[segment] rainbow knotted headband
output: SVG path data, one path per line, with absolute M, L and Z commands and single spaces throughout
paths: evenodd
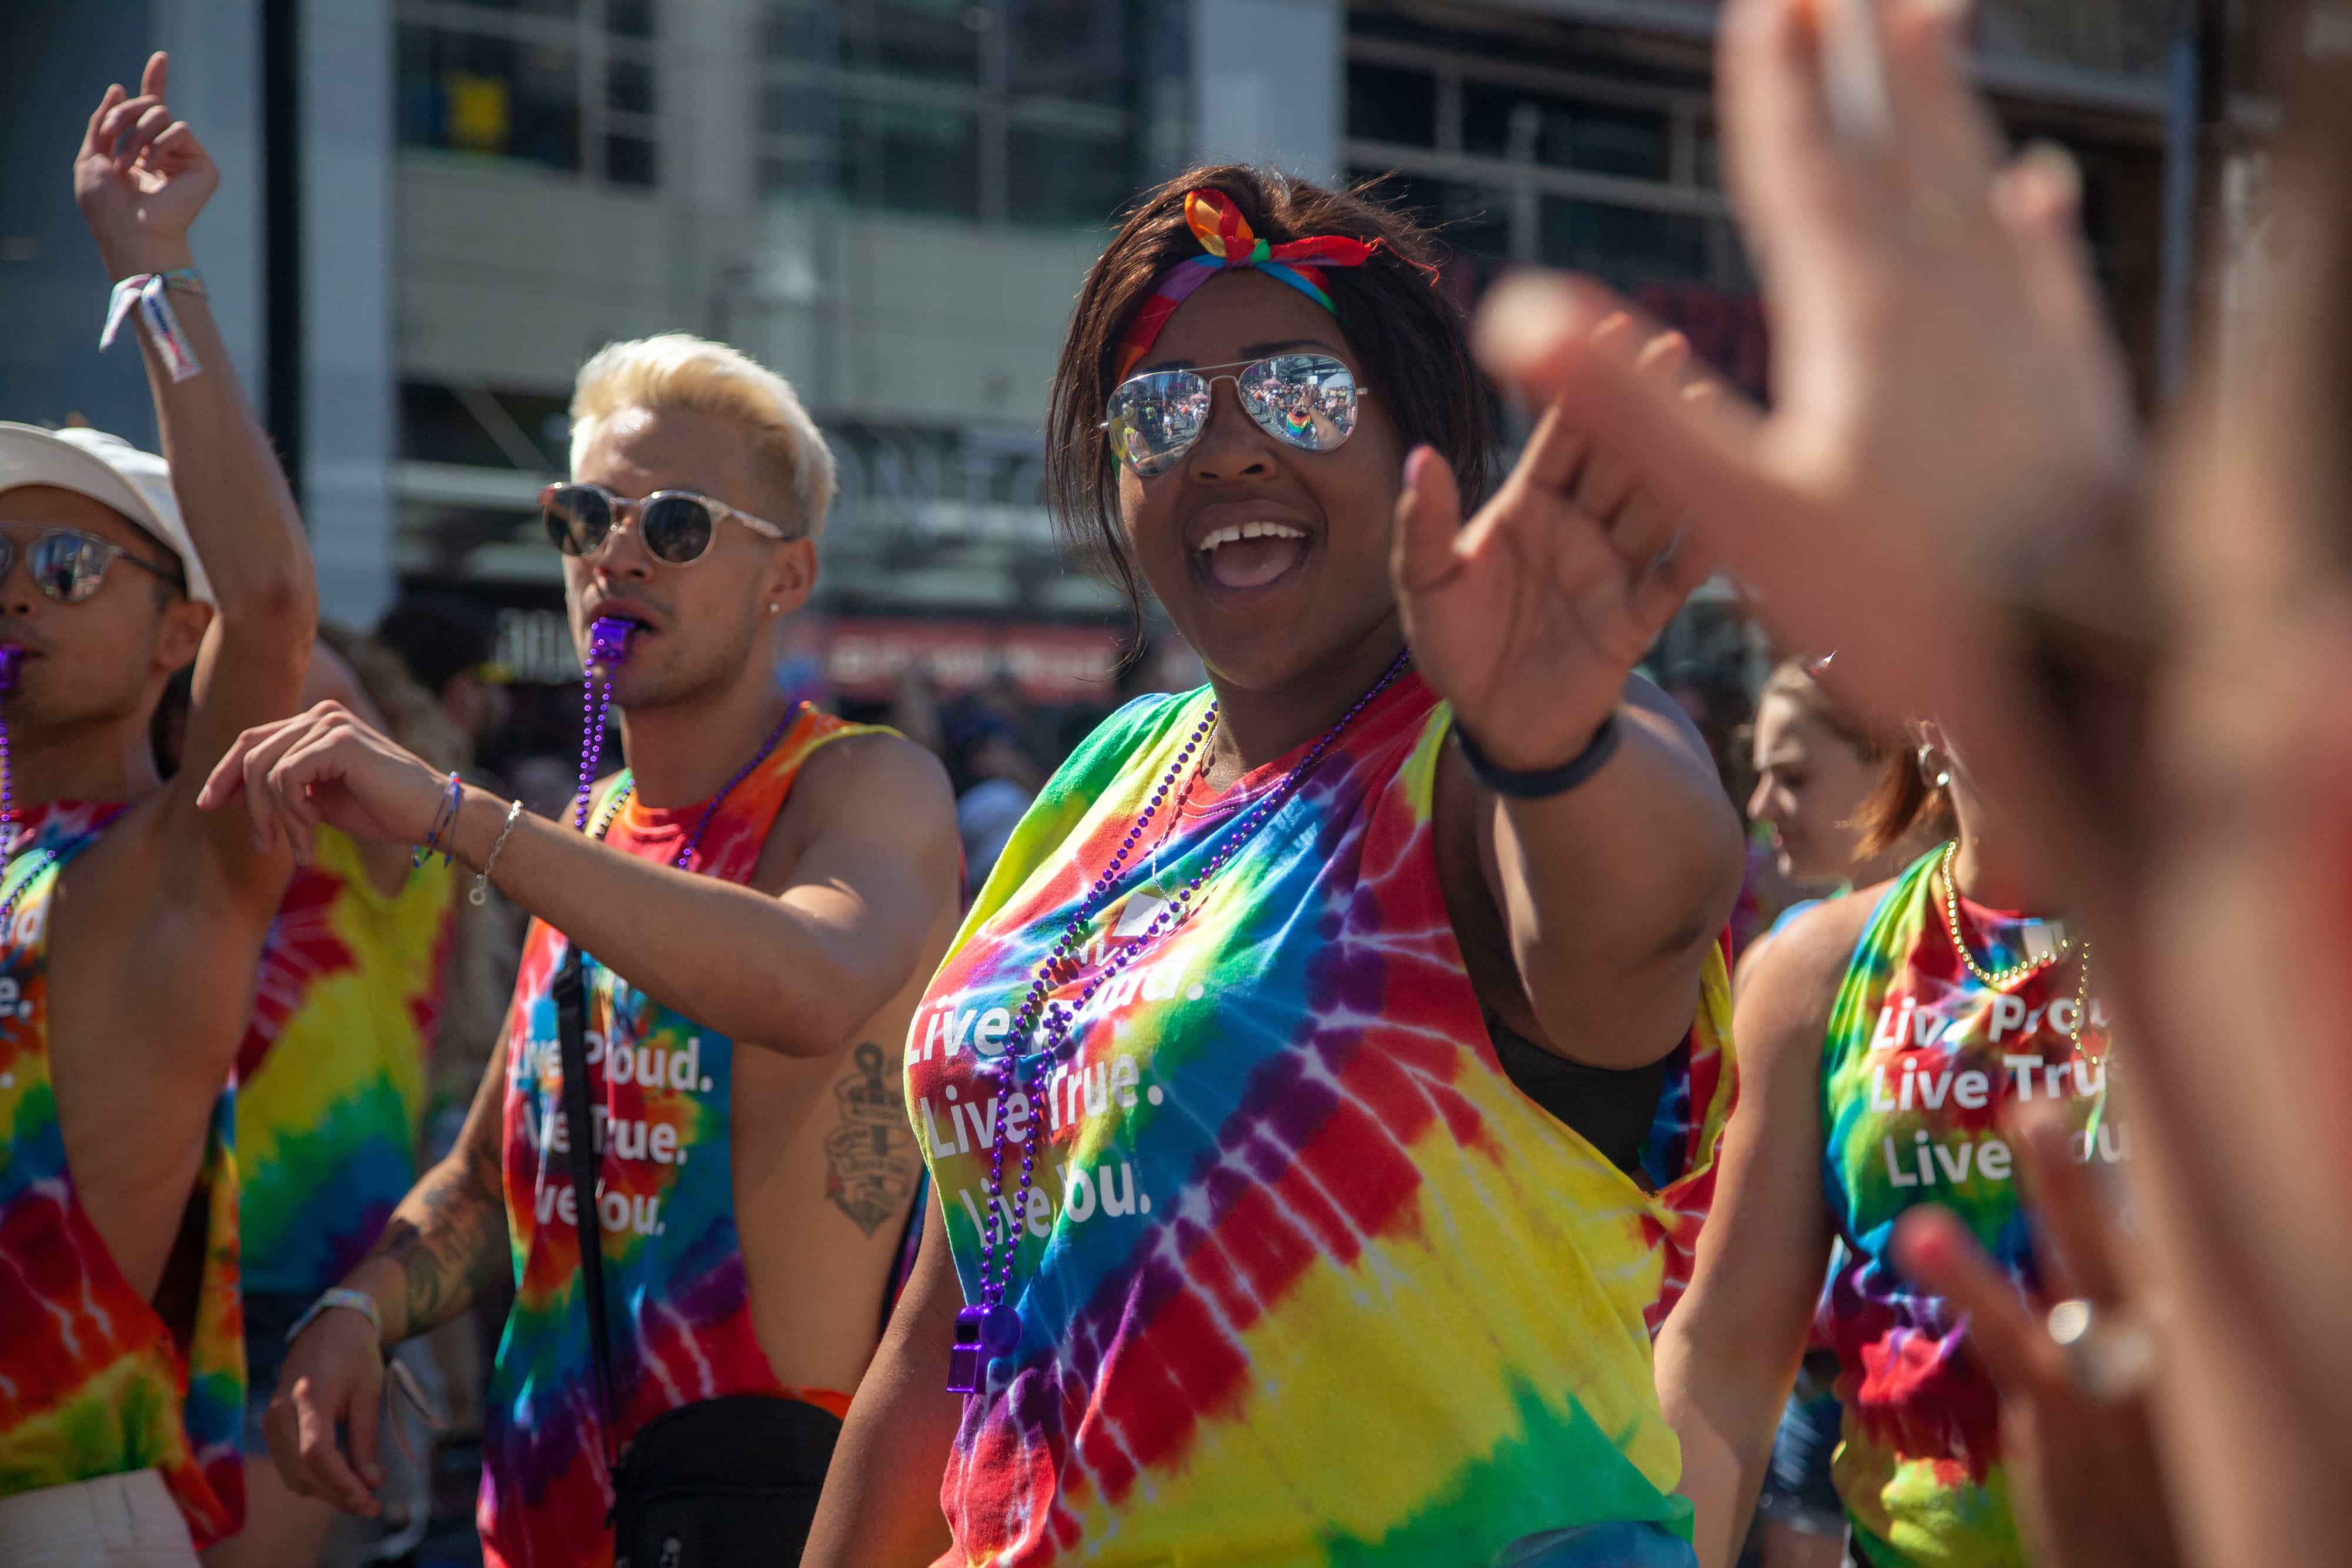
M 1381 244 L 1339 236 L 1316 236 L 1274 245 L 1259 238 L 1225 193 L 1209 187 L 1187 193 L 1184 206 L 1186 221 L 1204 252 L 1168 269 L 1121 339 L 1117 380 L 1123 381 L 1151 347 L 1176 308 L 1209 278 L 1226 269 L 1256 268 L 1292 287 L 1336 316 L 1336 308 L 1324 287 L 1323 269 L 1364 266 Z

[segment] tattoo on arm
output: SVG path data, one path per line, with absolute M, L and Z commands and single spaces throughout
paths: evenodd
M 388 1223 L 373 1253 L 398 1263 L 404 1276 L 405 1328 L 410 1335 L 425 1333 L 461 1314 L 478 1292 L 496 1281 L 509 1266 L 505 1217 L 495 1154 L 485 1166 L 478 1151 L 460 1147 L 435 1167 L 404 1202 Z
M 915 1188 L 919 1159 L 894 1062 L 879 1045 L 861 1042 L 852 1054 L 852 1064 L 835 1082 L 834 1091 L 841 1111 L 840 1121 L 826 1136 L 826 1197 L 871 1239 L 882 1226 L 904 1212 Z
M 505 1051 L 494 1052 L 458 1144 L 401 1202 L 369 1256 L 394 1262 L 402 1271 L 404 1335 L 420 1334 L 456 1318 L 510 1268 L 503 1198 L 499 1114 L 503 1103 Z

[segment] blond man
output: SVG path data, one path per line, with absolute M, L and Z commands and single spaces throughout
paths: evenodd
M 583 793 L 581 831 L 443 777 L 333 703 L 245 735 L 212 776 L 205 803 L 249 810 L 257 832 L 306 855 L 315 826 L 449 852 L 534 915 L 504 1032 L 457 1147 L 401 1204 L 380 1246 L 298 1328 L 265 1429 L 288 1484 L 362 1515 L 377 1512 L 374 1443 L 386 1348 L 464 1312 L 479 1284 L 511 1268 L 517 1293 L 492 1376 L 478 1517 L 488 1563 L 610 1563 L 614 1459 L 657 1417 L 700 1422 L 722 1400 L 786 1435 L 751 1458 L 768 1484 L 805 1486 L 812 1509 L 838 1417 L 875 1348 L 920 1168 L 896 1086 L 909 1014 L 955 921 L 959 865 L 951 798 L 940 766 L 913 744 L 788 703 L 778 682 L 785 621 L 810 595 L 835 470 L 822 437 L 787 383 L 730 348 L 675 334 L 607 347 L 582 369 L 572 405 L 572 478 L 541 495 L 551 544 L 562 553 L 571 623 L 594 690 L 606 676 L 628 767 Z M 558 982 L 576 949 L 583 1004 L 579 1042 L 598 1155 L 589 1218 L 574 1187 Z M 601 1282 L 581 1270 L 583 1220 L 600 1236 Z

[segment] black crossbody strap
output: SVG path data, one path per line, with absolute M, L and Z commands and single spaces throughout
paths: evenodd
M 574 1198 L 580 1276 L 593 1350 L 592 1370 L 609 1469 L 615 1463 L 612 1444 L 615 1410 L 613 1364 L 607 1321 L 596 1191 L 602 1158 L 594 1138 L 585 1040 L 585 1005 L 583 956 L 578 946 L 570 945 L 551 986 L 562 1052 L 562 1095 L 570 1148 L 569 1171 Z

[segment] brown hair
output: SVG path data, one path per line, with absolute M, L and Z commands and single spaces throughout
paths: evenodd
M 1131 612 L 1130 662 L 1139 651 L 1144 586 L 1119 517 L 1115 462 L 1103 426 L 1122 334 L 1169 267 L 1202 253 L 1183 215 L 1186 193 L 1211 187 L 1227 195 L 1261 239 L 1276 245 L 1311 235 L 1340 235 L 1379 243 L 1370 259 L 1360 267 L 1328 269 L 1324 277 L 1341 331 L 1361 362 L 1364 385 L 1375 391 L 1406 445 L 1430 444 L 1452 464 L 1467 514 L 1491 488 L 1496 470 L 1494 397 L 1472 362 L 1462 310 L 1436 283 L 1439 249 L 1427 231 L 1403 212 L 1369 198 L 1361 188 L 1339 192 L 1251 165 L 1198 167 L 1140 196 L 1083 284 L 1054 377 L 1045 439 L 1046 493 L 1060 534 L 1080 560 L 1118 590 Z
M 1850 821 L 1864 831 L 1856 851 L 1856 860 L 1871 860 L 1887 852 L 1925 822 L 1948 827 L 1953 813 L 1948 793 L 1927 781 L 1906 734 L 1902 729 L 1866 722 L 1841 706 L 1815 675 L 1812 658 L 1789 658 L 1776 665 L 1759 694 L 1758 709 L 1768 697 L 1783 696 L 1853 748 L 1865 763 L 1879 765 L 1882 776 Z
M 1869 765 L 1882 762 L 1890 750 L 1901 751 L 1903 738 L 1900 733 L 1876 728 L 1861 722 L 1838 705 L 1812 673 L 1815 661 L 1810 658 L 1788 658 L 1774 667 L 1758 695 L 1757 706 L 1759 713 L 1764 700 L 1777 696 L 1786 698 L 1855 751 Z

